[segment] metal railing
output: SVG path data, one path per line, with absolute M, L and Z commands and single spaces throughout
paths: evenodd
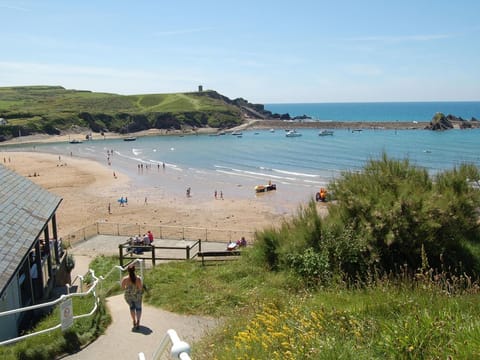
M 167 348 L 168 343 L 170 339 L 172 346 L 170 350 L 170 354 L 171 358 L 183 360 L 191 360 L 190 355 L 190 348 L 189 344 L 181 340 L 174 329 L 168 329 L 161 342 L 156 350 L 153 355 L 152 360 L 158 360 L 163 354 Z M 147 360 L 144 353 L 142 352 L 138 354 L 138 360 Z
M 94 296 L 95 302 L 92 310 L 86 314 L 74 315 L 72 320 L 74 320 L 93 315 L 96 311 L 98 307 L 100 299 L 97 290 L 97 285 L 101 286 L 101 282 L 110 276 L 115 270 L 119 270 L 119 276 L 120 274 L 119 282 L 120 284 L 122 277 L 122 272 L 126 270 L 127 267 L 123 267 L 116 265 L 104 276 L 96 277 L 92 269 L 88 270 L 93 280 L 93 282 L 89 289 L 85 292 L 83 291 L 84 283 L 84 276 L 78 274 L 70 284 L 66 284 L 67 293 L 52 301 L 21 308 L 11 310 L 0 313 L 0 317 L 6 316 L 18 313 L 54 306 L 63 302 L 70 298 L 87 296 L 91 294 Z M 47 329 L 41 330 L 24 335 L 9 339 L 0 342 L 0 346 L 17 342 L 27 338 L 46 333 L 58 329 L 62 327 L 62 322 L 56 325 Z M 136 259 L 127 265 L 138 262 L 140 265 L 140 275 L 143 279 L 143 268 L 144 270 L 143 260 L 139 259 Z M 80 292 L 75 293 L 71 293 L 70 290 L 77 281 L 78 279 L 80 283 Z
M 73 320 L 74 320 L 93 315 L 97 310 L 100 300 L 97 294 L 96 289 L 100 279 L 95 276 L 94 271 L 90 269 L 89 271 L 94 281 L 88 291 L 76 293 L 68 293 L 71 286 L 67 286 L 68 295 L 62 295 L 57 299 L 52 301 L 30 306 L 11 310 L 0 313 L 0 317 L 6 316 L 23 312 L 57 305 L 71 298 L 87 296 L 93 294 L 95 300 L 93 308 L 90 312 L 83 314 L 73 316 Z M 0 342 L 0 346 L 17 342 L 24 339 L 52 331 L 62 327 L 62 323 L 61 323 L 49 328 L 13 338 Z M 81 282 L 81 288 L 83 288 L 83 277 L 79 276 L 74 281 L 78 278 Z
M 91 311 L 87 313 L 71 316 L 75 320 L 93 315 L 98 308 L 100 300 L 97 290 L 97 286 L 102 284 L 103 280 L 114 274 L 115 270 L 119 270 L 119 283 L 121 283 L 122 277 L 122 272 L 126 270 L 129 265 L 139 263 L 140 267 L 140 275 L 143 279 L 144 263 L 143 259 L 135 259 L 126 266 L 115 266 L 104 276 L 96 277 L 93 269 L 88 269 L 93 281 L 88 291 L 83 292 L 84 276 L 77 275 L 72 283 L 66 285 L 67 293 L 52 301 L 30 306 L 7 311 L 0 313 L 0 317 L 11 315 L 23 312 L 57 305 L 71 298 L 93 295 L 95 300 L 94 305 Z M 167 348 L 169 341 L 172 345 L 170 351 L 170 356 L 175 359 L 186 360 L 191 360 L 190 355 L 190 345 L 179 338 L 175 330 L 169 328 L 158 347 L 154 353 L 152 360 L 159 360 Z M 56 330 L 63 327 L 62 322 L 52 327 L 9 339 L 0 342 L 0 346 L 10 344 L 35 336 Z M 80 292 L 76 293 L 70 293 L 70 290 L 78 279 L 80 283 Z M 138 354 L 138 360 L 147 360 L 144 353 L 142 352 Z

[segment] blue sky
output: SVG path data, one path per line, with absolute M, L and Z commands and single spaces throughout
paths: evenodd
M 293 102 L 405 101 L 480 100 L 480 0 L 356 1 L 352 0 L 244 1 L 182 0 L 168 1 L 84 0 L 80 1 L 58 0 L 0 0 L 0 86 L 44 84 L 123 94 L 160 93 L 194 91 L 201 84 L 206 89 L 213 89 L 231 98 L 242 97 L 252 102 L 266 103 Z

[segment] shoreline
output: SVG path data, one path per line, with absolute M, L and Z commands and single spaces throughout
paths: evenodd
M 168 177 L 162 177 L 163 182 L 154 186 L 137 183 L 125 173 L 116 170 L 116 176 L 112 177 L 112 168 L 91 159 L 54 154 L 34 152 L 4 152 L 0 151 L 0 155 L 3 165 L 57 195 L 63 199 L 57 212 L 59 238 L 98 222 L 143 225 L 167 225 L 183 227 L 196 227 L 223 230 L 242 230 L 251 234 L 260 229 L 277 226 L 297 212 L 302 203 L 290 201 L 281 193 L 257 197 L 247 197 L 226 191 L 224 199 L 215 199 L 212 194 L 207 197 L 195 194 L 190 198 L 170 192 L 169 187 L 177 186 L 177 179 L 173 173 Z M 320 202 L 317 207 L 320 214 L 325 214 L 327 210 L 326 204 Z M 204 186 L 215 188 L 215 178 L 208 178 Z M 128 205 L 122 206 L 117 201 L 122 196 L 128 197 Z
M 222 131 L 230 132 L 241 130 L 255 130 L 295 128 L 300 129 L 347 129 L 400 130 L 424 130 L 429 122 L 404 121 L 388 122 L 354 121 L 350 122 L 346 121 L 299 121 L 277 120 L 248 119 L 246 123 Z M 68 142 L 73 139 L 86 141 L 87 135 L 91 134 L 92 138 L 90 141 L 109 139 L 120 139 L 132 136 L 136 137 L 157 136 L 171 136 L 205 134 L 215 134 L 223 129 L 216 128 L 187 128 L 182 130 L 151 129 L 128 134 L 123 134 L 111 132 L 106 132 L 103 136 L 99 133 L 95 133 L 86 129 L 79 132 L 63 133 L 59 135 L 36 134 L 13 138 L 0 143 L 0 148 L 3 146 L 26 144 L 64 142 Z M 480 128 L 480 122 L 471 122 L 473 128 Z M 454 124 L 454 128 L 460 128 L 458 124 Z

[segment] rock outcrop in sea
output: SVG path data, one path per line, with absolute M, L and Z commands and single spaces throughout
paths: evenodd
M 457 128 L 462 129 L 466 129 L 479 127 L 478 120 L 472 116 L 471 120 L 466 120 L 461 117 L 458 117 L 450 114 L 445 116 L 443 113 L 437 112 L 433 117 L 426 129 L 438 131 L 436 130 L 447 130 Z

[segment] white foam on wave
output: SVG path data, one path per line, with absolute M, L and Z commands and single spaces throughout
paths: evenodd
M 248 178 L 259 179 L 263 179 L 266 177 L 264 176 L 255 176 L 248 174 L 225 170 L 218 170 L 217 168 L 216 172 L 228 175 L 237 176 Z
M 142 163 L 146 163 L 148 162 L 140 158 L 127 155 L 124 154 L 120 152 L 116 151 L 115 150 L 115 154 L 120 157 L 130 160 Z
M 319 177 L 319 175 L 313 174 L 304 173 L 288 171 L 284 170 L 276 169 L 272 169 L 272 171 L 277 172 L 282 174 L 298 176 L 303 177 Z
M 255 178 L 269 178 L 278 180 L 291 181 L 296 181 L 299 179 L 292 177 L 288 177 L 276 175 L 274 175 L 270 173 L 259 172 L 244 170 L 222 166 L 214 165 L 218 169 L 215 171 L 220 172 L 229 173 L 234 174 L 238 176 L 243 176 Z M 226 169 L 224 170 L 218 170 L 220 169 Z
M 175 170 L 182 171 L 184 170 L 180 168 L 180 167 L 175 164 L 163 162 L 161 161 L 150 159 L 149 160 L 145 162 L 148 162 L 157 165 L 161 165 L 165 164 L 165 167 L 168 168 Z
M 133 148 L 132 151 L 133 154 L 137 156 L 142 154 L 143 152 L 143 150 L 141 149 L 137 149 Z

